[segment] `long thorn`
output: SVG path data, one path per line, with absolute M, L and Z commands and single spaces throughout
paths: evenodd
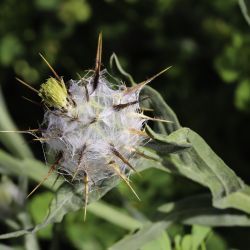
M 147 112 L 154 112 L 154 109 L 142 107 L 140 107 L 141 110 Z
M 26 198 L 30 197 L 41 185 L 45 182 L 54 171 L 56 168 L 56 167 L 61 159 L 62 157 L 62 155 L 60 155 L 56 162 L 51 166 L 47 174 L 37 186 L 28 194 Z
M 95 70 L 93 84 L 93 90 L 94 90 L 98 87 L 100 72 L 101 68 L 102 52 L 102 33 L 100 33 L 98 37 L 98 42 L 96 58 L 95 66 Z
M 84 201 L 85 199 L 84 204 L 84 221 L 86 221 L 87 207 L 88 199 L 89 187 L 88 185 L 89 181 L 88 176 L 86 172 L 84 172 L 84 177 L 83 181 L 84 185 Z
M 35 132 L 39 132 L 42 130 L 38 129 L 31 129 L 29 130 L 10 130 L 0 131 L 0 133 L 26 133 Z
M 138 135 L 146 137 L 149 137 L 147 133 L 145 131 L 139 130 L 132 128 L 130 128 L 128 129 L 129 133 Z
M 126 184 L 134 194 L 139 201 L 141 201 L 139 197 L 133 188 L 130 184 L 129 181 L 125 175 L 123 174 L 122 173 L 119 168 L 119 166 L 114 162 L 112 162 L 108 165 L 112 166 L 112 167 L 122 180 L 124 180 L 124 181 Z
M 162 119 L 150 117 L 143 114 L 137 113 L 132 114 L 139 117 L 140 117 L 147 120 L 157 121 L 167 123 L 172 123 L 174 122 Z
M 75 173 L 73 175 L 71 182 L 73 182 L 79 170 L 79 168 L 81 164 L 83 156 L 83 154 L 86 148 L 86 144 L 84 144 L 83 148 L 81 150 L 80 155 L 78 161 L 77 167 Z
M 40 137 L 42 138 L 36 138 L 32 140 L 35 141 L 40 141 L 40 142 L 44 141 L 48 141 L 55 138 L 59 138 L 58 137 L 44 138 Z
M 159 160 L 155 158 L 147 155 L 142 152 L 139 151 L 135 149 L 132 150 L 138 155 L 146 159 L 157 161 Z
M 112 145 L 111 149 L 114 155 L 116 156 L 123 162 L 131 169 L 135 172 L 140 176 L 141 176 L 139 172 L 135 169 L 125 157 L 115 149 L 113 145 Z
M 128 88 L 124 91 L 124 95 L 125 95 L 136 92 L 137 91 L 141 89 L 146 85 L 162 74 L 164 73 L 172 67 L 171 65 L 170 67 L 168 67 L 158 73 L 150 78 L 140 83 L 133 87 Z
M 22 96 L 23 99 L 30 102 L 35 105 L 36 105 L 40 107 L 42 106 L 41 103 L 39 103 L 24 96 Z
M 39 93 L 39 91 L 34 88 L 24 81 L 16 77 L 15 78 L 16 80 L 31 90 L 37 93 Z
M 101 65 L 102 55 L 102 33 L 100 33 L 98 37 L 98 44 L 97 48 L 96 61 L 95 68 L 95 72 L 99 71 L 100 72 Z
M 126 103 L 123 103 L 115 105 L 113 105 L 113 109 L 116 111 L 120 111 L 120 110 L 133 105 L 139 103 L 139 101 L 137 100 L 129 102 Z
M 43 55 L 40 53 L 39 54 L 40 56 L 49 68 L 57 79 L 60 81 L 62 80 L 53 68 Z

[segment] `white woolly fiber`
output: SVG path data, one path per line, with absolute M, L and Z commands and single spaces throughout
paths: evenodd
M 121 173 L 127 175 L 131 170 L 131 166 L 136 167 L 136 158 L 134 155 L 134 150 L 145 141 L 146 137 L 139 133 L 142 130 L 145 119 L 139 116 L 140 111 L 139 102 L 139 95 L 140 89 L 126 93 L 126 86 L 118 86 L 108 81 L 105 77 L 106 73 L 103 69 L 100 73 L 97 89 L 93 89 L 93 85 L 94 75 L 83 78 L 79 80 L 70 80 L 66 86 L 70 100 L 66 110 L 54 109 L 55 110 L 48 109 L 44 115 L 43 130 L 42 135 L 46 140 L 47 145 L 51 151 L 62 156 L 57 167 L 57 171 L 72 180 L 79 181 L 83 181 L 84 176 L 87 174 L 89 178 L 89 188 L 93 187 L 97 182 L 105 178 L 109 178 L 115 175 L 120 176 L 115 167 L 116 165 Z

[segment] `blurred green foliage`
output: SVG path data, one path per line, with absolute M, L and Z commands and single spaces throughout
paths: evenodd
M 88 0 L 2 0 L 0 4 L 0 82 L 9 109 L 20 129 L 37 126 L 37 120 L 41 121 L 42 113 L 38 108 L 22 101 L 20 96 L 24 95 L 38 100 L 27 90 L 17 85 L 14 79 L 16 75 L 36 87 L 47 79 L 50 73 L 38 55 L 40 51 L 65 79 L 76 78 L 76 74 L 94 66 L 94 56 L 97 34 L 102 30 L 104 38 L 104 66 L 108 64 L 108 58 L 114 50 L 119 55 L 123 66 L 139 81 L 143 80 L 165 66 L 174 65 L 166 76 L 152 83 L 174 109 L 184 124 L 199 132 L 238 174 L 246 181 L 250 182 L 249 158 L 250 94 L 250 28 L 243 16 L 236 0 L 209 1 L 179 0 L 123 0 L 119 1 L 111 0 L 92 1 Z M 147 217 L 155 220 L 154 212 L 159 205 L 168 201 L 178 200 L 190 194 L 199 193 L 205 189 L 190 181 L 150 169 L 143 172 L 143 178 L 135 178 L 134 182 L 142 200 L 141 204 L 134 200 L 126 186 L 122 184 L 105 197 L 106 201 L 121 208 L 123 212 L 128 211 L 134 216 L 143 220 Z M 83 249 L 92 250 L 106 249 L 115 242 L 122 238 L 126 230 L 115 226 L 98 217 L 90 214 L 86 223 L 82 223 L 82 212 L 68 214 L 62 224 L 51 226 L 39 232 L 38 237 L 42 249 L 48 249 L 48 245 L 53 249 Z M 233 229 L 221 228 L 213 230 L 206 238 L 206 249 L 225 249 L 229 247 L 248 250 L 250 229 Z M 190 226 L 174 225 L 168 231 L 169 235 L 160 238 L 159 242 L 169 237 L 173 240 L 175 249 L 191 249 L 179 246 L 190 243 L 190 236 L 193 232 Z M 30 214 L 36 224 L 41 221 L 44 209 L 51 196 L 42 189 L 37 196 L 30 200 Z M 1 192 L 10 188 L 11 192 L 1 194 L 1 198 L 6 198 L 5 204 L 14 204 L 14 207 L 23 207 L 16 198 L 17 188 L 10 180 L 2 179 L 0 185 Z M 17 230 L 23 227 L 21 220 L 17 225 L 8 217 L 7 225 L 1 224 L 0 233 L 5 233 L 10 228 Z M 14 247 L 23 246 L 21 238 L 3 242 Z M 32 145 L 36 156 L 42 158 L 40 146 Z M 15 177 L 14 182 L 20 184 L 21 180 Z M 246 6 L 250 10 L 249 1 Z

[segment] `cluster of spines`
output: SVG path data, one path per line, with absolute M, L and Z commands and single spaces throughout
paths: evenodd
M 40 54 L 41 57 L 53 73 L 55 77 L 50 77 L 45 84 L 42 85 L 39 91 L 35 89 L 25 82 L 17 78 L 17 80 L 38 94 L 42 99 L 44 105 L 47 109 L 54 108 L 62 111 L 62 115 L 68 116 L 64 111 L 68 109 L 68 105 L 75 105 L 74 100 L 70 96 L 63 80 L 56 72 L 45 58 Z M 101 69 L 102 43 L 102 37 L 100 33 L 98 40 L 95 68 L 93 72 L 92 85 L 92 91 L 90 94 L 85 84 L 85 89 L 86 99 L 89 100 L 91 94 L 98 88 Z M 123 172 L 115 161 L 112 160 L 108 163 L 113 170 L 127 185 L 139 200 L 138 196 L 132 187 L 126 173 Z M 34 189 L 29 193 L 28 197 L 36 191 L 49 177 L 56 169 L 63 157 L 62 152 L 58 152 L 55 162 L 49 169 L 48 173 Z M 125 89 L 124 94 L 134 93 L 141 90 L 144 86 L 169 69 L 168 67 L 154 76 L 141 83 L 140 83 L 135 86 Z M 82 181 L 84 185 L 84 198 L 85 202 L 84 209 L 84 220 L 86 217 L 86 210 L 88 199 L 90 177 L 86 171 L 83 171 L 83 176 Z M 110 148 L 113 154 L 131 170 L 137 172 L 128 159 L 121 154 L 111 143 Z M 133 105 L 138 104 L 138 100 L 136 100 L 125 103 L 114 104 L 112 108 L 116 111 L 119 111 Z M 82 149 L 75 172 L 72 177 L 71 181 L 73 182 L 79 170 L 80 163 L 83 157 L 83 153 L 86 149 L 86 144 Z M 142 113 L 137 113 L 138 117 L 145 120 L 153 120 L 167 122 L 166 120 L 158 119 L 147 116 Z M 35 132 L 43 132 L 39 129 L 35 130 L 19 131 L 35 134 L 37 140 L 43 142 L 47 140 L 44 137 L 38 138 Z M 131 133 L 143 136 L 147 136 L 146 131 L 138 130 L 131 128 Z M 77 115 L 76 117 L 70 117 L 68 118 L 77 120 Z M 132 149 L 136 153 L 136 149 Z

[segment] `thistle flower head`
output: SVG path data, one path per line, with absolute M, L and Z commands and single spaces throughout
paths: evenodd
M 106 75 L 106 70 L 100 72 L 97 89 L 93 90 L 93 83 L 95 75 L 84 77 L 79 80 L 70 80 L 67 84 L 69 98 L 71 99 L 74 104 L 71 108 L 67 108 L 63 111 L 59 108 L 66 107 L 67 96 L 61 100 L 61 96 L 53 90 L 48 92 L 50 93 L 49 102 L 59 109 L 47 110 L 45 114 L 44 125 L 46 128 L 43 133 L 43 137 L 47 139 L 47 145 L 55 153 L 62 152 L 63 157 L 58 166 L 58 171 L 63 174 L 71 177 L 72 179 L 82 181 L 87 172 L 91 184 L 110 176 L 118 174 L 114 168 L 114 164 L 118 166 L 121 173 L 127 173 L 134 168 L 131 162 L 135 163 L 134 153 L 133 149 L 140 145 L 146 138 L 139 133 L 134 133 L 131 131 L 141 131 L 146 118 L 140 117 L 139 96 L 139 91 L 133 92 L 127 94 L 124 89 L 107 80 Z M 47 103 L 48 95 L 44 101 Z
M 61 174 L 69 181 L 73 183 L 76 181 L 83 183 L 84 187 L 85 201 L 85 217 L 86 215 L 86 207 L 88 200 L 88 193 L 92 191 L 95 186 L 101 187 L 104 180 L 115 177 L 120 178 L 124 181 L 138 198 L 129 181 L 128 177 L 131 171 L 137 172 L 137 147 L 149 140 L 148 135 L 143 131 L 143 127 L 146 121 L 155 119 L 143 115 L 140 105 L 139 95 L 142 88 L 156 77 L 166 71 L 166 69 L 146 81 L 139 84 L 134 87 L 128 88 L 124 85 L 118 85 L 108 79 L 106 70 L 101 71 L 102 37 L 99 35 L 95 69 L 78 80 L 71 80 L 66 83 L 62 80 L 43 56 L 41 55 L 42 58 L 52 71 L 56 78 L 49 78 L 46 82 L 42 84 L 39 91 L 33 89 L 41 97 L 43 102 L 46 106 L 44 117 L 41 141 L 45 141 L 49 150 L 54 154 L 58 156 L 56 161 L 51 167 L 47 175 L 30 194 L 32 194 L 54 170 Z M 18 80 L 22 83 L 27 86 L 25 82 Z

